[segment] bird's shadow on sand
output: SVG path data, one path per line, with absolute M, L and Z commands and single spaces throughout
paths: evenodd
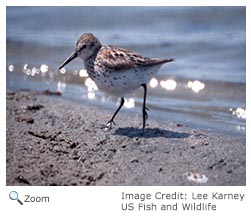
M 144 134 L 142 134 L 142 129 L 138 128 L 130 127 L 127 127 L 123 128 L 119 128 L 115 130 L 114 135 L 117 135 L 126 136 L 130 138 L 142 137 L 147 138 L 161 137 L 168 138 L 186 138 L 190 136 L 190 134 L 186 133 L 179 132 L 175 132 L 168 130 L 156 128 L 146 128 L 144 132 Z

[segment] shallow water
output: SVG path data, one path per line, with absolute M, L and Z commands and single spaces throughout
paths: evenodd
M 133 50 L 149 57 L 175 58 L 175 62 L 163 66 L 159 72 L 150 83 L 149 87 L 147 104 L 151 111 L 149 117 L 155 117 L 165 121 L 172 121 L 195 125 L 199 127 L 220 131 L 233 134 L 245 135 L 246 127 L 245 120 L 246 100 L 246 38 L 245 7 L 7 7 L 7 88 L 42 90 L 47 89 L 62 91 L 64 97 L 85 103 L 91 103 L 114 110 L 117 100 L 95 90 L 95 86 L 86 75 L 81 60 L 76 60 L 65 67 L 66 70 L 58 71 L 58 67 L 73 50 L 78 36 L 85 32 L 92 32 L 104 43 L 116 45 Z M 129 112 L 140 112 L 143 91 L 142 89 L 128 96 L 126 106 Z M 135 107 L 139 109 L 130 109 Z

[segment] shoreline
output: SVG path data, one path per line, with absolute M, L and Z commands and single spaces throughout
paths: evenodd
M 107 110 L 102 110 L 98 107 L 81 103 L 75 103 L 55 95 L 45 95 L 40 92 L 7 90 L 6 99 L 7 103 L 6 114 L 7 119 L 6 146 L 6 185 L 123 185 L 180 185 L 236 185 L 246 185 L 246 137 L 235 137 L 224 134 L 211 132 L 201 129 L 192 128 L 178 123 L 161 123 L 153 119 L 148 120 L 144 137 L 141 136 L 142 119 L 140 114 L 132 114 L 128 120 L 127 112 L 120 112 L 116 119 L 116 124 L 111 131 L 107 132 L 101 129 L 102 124 L 106 123 L 113 113 Z M 199 182 L 205 176 L 206 181 Z
M 215 84 L 207 89 L 217 91 L 217 94 L 211 92 L 212 95 L 208 95 L 209 92 L 202 92 L 202 95 L 192 95 L 184 89 L 178 92 L 174 92 L 168 95 L 162 89 L 156 90 L 156 89 L 151 92 L 151 88 L 149 88 L 147 99 L 147 106 L 150 110 L 149 115 L 150 118 L 163 123 L 168 122 L 179 122 L 182 124 L 186 124 L 193 128 L 198 128 L 218 133 L 219 132 L 228 135 L 244 137 L 246 133 L 246 127 L 245 120 L 238 118 L 233 114 L 237 108 L 247 107 L 241 102 L 233 102 L 234 98 L 233 91 L 232 93 L 228 91 L 227 96 L 225 93 L 223 97 L 228 99 L 226 101 L 222 100 L 223 95 L 219 96 L 216 100 L 216 96 L 220 91 L 222 95 L 222 89 L 216 90 Z M 95 96 L 95 100 L 88 99 L 88 92 L 86 87 L 82 87 L 86 81 L 82 80 L 82 85 L 77 85 L 73 83 L 67 83 L 66 87 L 63 91 L 62 98 L 69 100 L 75 103 L 93 105 L 102 109 L 112 112 L 116 109 L 116 99 L 109 96 L 99 91 L 94 92 Z M 48 90 L 55 91 L 58 89 L 61 84 L 55 80 L 46 85 L 34 77 L 23 75 L 22 77 L 20 74 L 12 72 L 13 73 L 7 73 L 8 78 L 7 89 L 17 90 L 42 91 Z M 125 97 L 128 99 L 132 97 L 135 103 L 133 109 L 123 109 L 123 112 L 127 112 L 127 115 L 133 115 L 134 113 L 141 114 L 143 90 L 139 89 L 132 94 L 129 94 Z M 169 103 L 161 103 L 167 99 Z M 229 104 L 222 106 L 220 102 Z M 214 101 L 215 105 L 210 104 L 210 101 Z M 244 86 L 241 92 L 245 92 Z M 204 103 L 206 99 L 208 102 Z M 209 103 L 208 106 L 205 104 Z

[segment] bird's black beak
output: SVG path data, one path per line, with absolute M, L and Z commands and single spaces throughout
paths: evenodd
M 78 53 L 75 51 L 61 64 L 62 65 L 58 68 L 61 69 L 67 64 L 77 57 L 78 57 Z

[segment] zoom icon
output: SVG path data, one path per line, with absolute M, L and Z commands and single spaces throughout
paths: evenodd
M 18 193 L 15 191 L 11 191 L 9 194 L 9 198 L 12 200 L 16 200 L 20 205 L 23 205 L 23 203 L 18 197 Z

